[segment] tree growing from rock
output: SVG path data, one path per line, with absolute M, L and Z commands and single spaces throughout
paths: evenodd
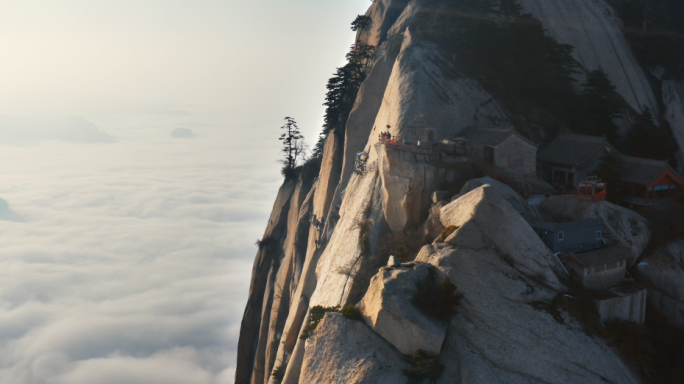
M 601 66 L 598 69 L 590 72 L 587 76 L 586 82 L 582 84 L 584 88 L 579 97 L 579 109 L 577 116 L 576 128 L 581 133 L 597 136 L 606 136 L 611 142 L 616 142 L 617 126 L 613 123 L 613 119 L 621 116 L 621 107 L 615 96 L 615 87 L 610 80 Z
M 283 159 L 279 161 L 283 164 L 282 173 L 286 178 L 294 175 L 294 171 L 297 165 L 298 159 L 300 159 L 304 156 L 306 148 L 304 141 L 304 137 L 301 133 L 294 118 L 289 117 L 285 117 L 285 124 L 280 128 L 286 131 L 280 135 L 279 139 L 283 144 L 282 152 L 283 154 Z
M 351 30 L 356 32 L 357 31 L 362 31 L 366 29 L 369 25 L 372 19 L 368 16 L 362 15 L 358 15 L 355 20 L 351 23 Z
M 646 107 L 643 112 L 637 116 L 626 138 L 626 144 L 627 154 L 638 157 L 661 160 L 666 159 L 670 160 L 674 158 L 673 142 L 669 130 L 665 127 L 656 125 L 653 114 L 650 109 Z

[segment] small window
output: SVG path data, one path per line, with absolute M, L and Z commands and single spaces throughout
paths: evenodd
M 564 232 L 562 231 L 560 232 L 558 232 L 558 239 L 559 241 L 563 241 L 564 239 Z
M 523 167 L 525 164 L 524 159 L 524 155 L 520 154 L 516 154 L 509 157 L 509 162 L 508 166 L 511 167 Z
M 599 240 L 602 238 L 602 231 L 597 231 L 596 234 L 596 239 Z

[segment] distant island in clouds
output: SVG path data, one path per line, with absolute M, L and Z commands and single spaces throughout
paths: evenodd
M 76 143 L 112 143 L 116 141 L 114 137 L 105 132 L 103 132 L 93 123 L 82 117 L 69 117 L 62 120 L 36 121 L 23 118 L 12 117 L 0 115 L 0 144 L 17 145 L 32 145 L 44 140 L 57 140 Z
M 175 138 L 178 138 L 187 139 L 196 137 L 196 134 L 189 129 L 185 128 L 176 128 L 176 129 L 172 131 L 170 135 Z

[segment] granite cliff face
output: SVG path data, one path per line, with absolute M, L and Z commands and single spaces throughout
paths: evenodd
M 551 300 L 567 290 L 563 268 L 527 224 L 538 215 L 505 186 L 483 180 L 468 184 L 453 201 L 432 206 L 431 194 L 443 184 L 460 176 L 460 171 L 430 163 L 416 155 L 389 149 L 377 141 L 381 131 L 403 136 L 418 123 L 434 128 L 436 137 L 458 136 L 469 125 L 510 125 L 509 112 L 451 58 L 445 57 L 433 43 L 419 39 L 412 22 L 421 5 L 421 0 L 375 0 L 367 13 L 371 26 L 358 32 L 357 39 L 375 47 L 367 78 L 361 86 L 344 131 L 328 135 L 318 178 L 302 175 L 283 182 L 254 264 L 250 293 L 241 328 L 235 383 L 407 383 L 408 355 L 420 348 L 439 355 L 446 368 L 438 383 L 639 383 L 630 369 L 602 340 L 585 334 L 580 323 L 564 311 L 554 316 L 534 306 Z M 684 144 L 684 112 L 681 85 L 671 80 L 658 80 L 638 64 L 621 30 L 620 21 L 605 0 L 571 0 L 567 1 L 519 0 L 524 9 L 542 20 L 550 36 L 575 47 L 574 56 L 584 72 L 603 67 L 626 103 L 637 111 L 646 105 L 669 121 L 678 140 Z M 448 275 L 464 295 L 459 313 L 446 322 L 427 318 L 412 308 L 410 287 L 428 271 L 442 278 Z M 421 225 L 429 216 L 431 238 L 413 263 L 384 266 L 387 261 L 374 258 L 384 238 Z M 309 338 L 300 338 L 315 306 L 331 307 L 359 305 L 363 320 L 350 320 L 335 312 L 325 314 Z M 615 227 L 608 216 L 628 220 L 630 214 L 608 206 L 591 206 L 581 215 L 598 218 Z M 645 235 L 625 240 L 633 242 L 631 249 L 638 256 L 648 240 L 647 228 L 639 221 Z M 354 170 L 358 151 L 369 153 L 364 171 Z M 435 239 L 442 228 L 459 227 L 446 239 Z M 313 217 L 325 219 L 323 229 L 310 225 Z

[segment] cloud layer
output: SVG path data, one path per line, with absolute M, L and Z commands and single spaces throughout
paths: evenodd
M 118 137 L 117 143 L 108 145 L 87 145 L 53 141 L 30 147 L 1 146 L 0 193 L 19 220 L 0 222 L 0 382 L 18 384 L 115 384 L 205 384 L 232 383 L 238 331 L 249 284 L 255 241 L 263 231 L 280 179 L 276 162 L 278 140 L 253 140 L 254 126 L 213 124 L 217 119 L 200 121 L 193 117 L 177 116 L 151 121 L 118 119 L 98 121 L 98 125 Z M 175 140 L 168 135 L 171 126 L 189 126 L 200 135 L 196 140 Z
M 35 121 L 27 119 L 0 115 L 0 144 L 17 145 L 35 145 L 44 140 L 58 140 L 76 143 L 111 143 L 115 141 L 114 137 L 105 132 L 100 131 L 98 127 L 93 123 L 81 117 L 70 117 L 62 120 L 40 121 Z

